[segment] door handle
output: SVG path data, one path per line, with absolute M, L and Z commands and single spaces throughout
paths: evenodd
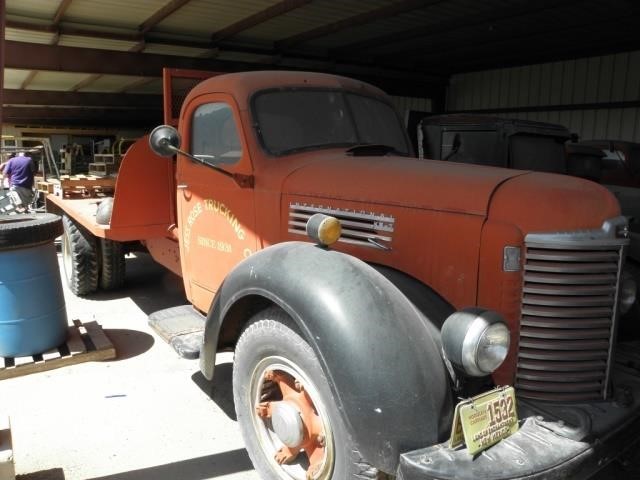
M 188 189 L 188 185 L 186 184 L 178 184 L 176 187 L 177 189 L 182 190 Z

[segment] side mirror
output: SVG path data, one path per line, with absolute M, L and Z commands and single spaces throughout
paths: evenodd
M 161 125 L 154 128 L 149 137 L 149 145 L 153 152 L 160 156 L 166 157 L 170 157 L 179 152 L 181 141 L 180 135 L 174 127 L 167 125 Z

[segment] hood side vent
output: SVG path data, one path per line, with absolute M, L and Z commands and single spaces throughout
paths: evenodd
M 288 232 L 306 236 L 306 224 L 309 218 L 316 213 L 320 213 L 334 217 L 340 221 L 342 228 L 342 234 L 338 242 L 353 244 L 386 250 L 391 250 L 395 219 L 391 216 L 377 213 L 333 208 L 308 204 L 290 203 L 289 210 Z

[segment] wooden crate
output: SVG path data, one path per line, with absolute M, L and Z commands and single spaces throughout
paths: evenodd
M 105 176 L 115 172 L 115 165 L 111 164 L 94 163 L 90 163 L 88 168 L 89 174 L 97 176 Z
M 94 164 L 114 164 L 116 163 L 116 159 L 114 154 L 94 154 Z
M 73 326 L 68 327 L 67 341 L 62 345 L 44 353 L 25 357 L 0 357 L 0 380 L 54 369 L 85 362 L 112 359 L 116 357 L 116 352 L 115 348 L 98 323 L 94 321 L 84 323 L 79 320 L 73 320 Z
M 36 182 L 36 189 L 41 192 L 48 193 L 54 193 L 54 184 L 47 181 L 40 181 Z

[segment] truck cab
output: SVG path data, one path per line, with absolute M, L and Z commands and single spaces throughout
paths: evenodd
M 384 92 L 361 81 L 325 74 L 302 72 L 249 72 L 214 76 L 194 87 L 183 102 L 178 129 L 162 126 L 132 146 L 123 161 L 108 222 L 101 225 L 60 198 L 50 202 L 92 238 L 142 242 L 156 260 L 182 276 L 189 301 L 207 318 L 199 365 L 206 378 L 214 377 L 216 352 L 235 350 L 233 389 L 238 421 L 255 468 L 265 478 L 291 479 L 402 478 L 552 478 L 604 466 L 621 443 L 627 445 L 640 418 L 640 376 L 637 350 L 617 340 L 619 308 L 629 300 L 621 273 L 629 240 L 627 224 L 614 197 L 598 184 L 562 175 L 416 159 L 399 117 Z M 482 412 L 470 419 L 464 416 L 470 407 Z M 615 361 L 622 359 L 626 366 L 621 372 Z

